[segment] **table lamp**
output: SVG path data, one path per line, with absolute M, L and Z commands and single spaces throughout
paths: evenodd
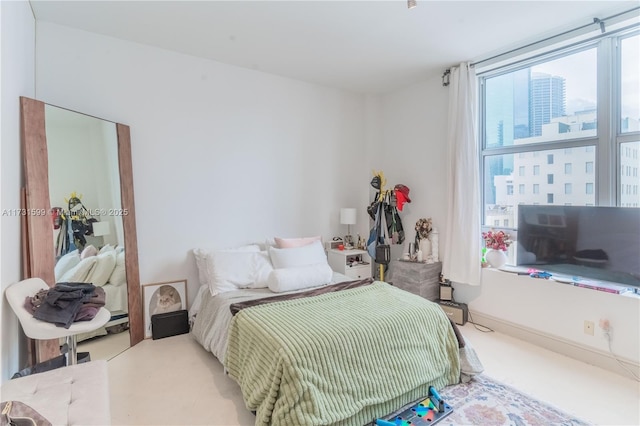
M 357 212 L 355 208 L 341 208 L 340 213 L 340 223 L 343 225 L 347 225 L 348 229 L 347 234 L 344 238 L 344 244 L 347 249 L 353 248 L 353 239 L 350 232 L 350 225 L 356 224 L 356 216 Z
M 110 227 L 108 222 L 93 222 L 92 225 L 93 234 L 96 238 L 97 237 L 108 235 L 110 234 Z

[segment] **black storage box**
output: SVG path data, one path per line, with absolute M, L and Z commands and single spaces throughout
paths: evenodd
M 177 311 L 152 315 L 151 320 L 152 336 L 153 340 L 188 333 L 189 331 L 188 311 L 186 310 Z

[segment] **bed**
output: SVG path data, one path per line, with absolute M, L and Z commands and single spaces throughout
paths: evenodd
M 105 295 L 105 308 L 115 315 L 122 315 L 128 313 L 128 295 L 126 278 L 125 257 L 124 248 L 106 245 L 99 250 L 92 246 L 87 246 L 81 254 L 78 249 L 66 254 L 57 261 L 55 268 L 55 274 L 56 282 L 87 282 L 103 288 Z M 84 333 L 77 336 L 78 342 L 94 337 L 106 335 L 109 322 L 106 327 L 100 328 L 89 333 Z
M 483 371 L 473 351 L 461 338 L 438 305 L 382 282 L 370 282 L 364 285 L 320 294 L 307 295 L 308 291 L 287 292 L 301 297 L 268 303 L 261 302 L 281 298 L 267 289 L 247 289 L 225 292 L 212 297 L 208 291 L 203 291 L 201 305 L 192 328 L 193 337 L 220 360 L 228 373 L 240 386 L 247 409 L 256 413 L 256 424 L 363 425 L 427 394 L 429 385 L 439 388 L 458 383 L 463 375 L 469 376 Z M 327 288 L 358 283 L 335 273 L 332 282 Z
M 192 337 L 222 362 L 226 372 L 240 385 L 246 408 L 255 413 L 257 425 L 363 425 L 427 394 L 430 385 L 440 388 L 457 383 L 483 370 L 473 350 L 437 304 L 383 282 L 368 280 L 357 281 L 331 270 L 318 236 L 295 239 L 276 239 L 276 246 L 261 247 L 253 245 L 224 250 L 194 249 L 201 287 L 189 313 L 193 320 Z

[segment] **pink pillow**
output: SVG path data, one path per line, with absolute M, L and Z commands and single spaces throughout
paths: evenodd
M 98 252 L 97 248 L 92 245 L 87 245 L 82 252 L 80 256 L 81 260 L 92 256 L 97 256 Z
M 316 241 L 321 241 L 321 236 L 316 236 L 312 237 L 292 238 L 282 238 L 276 237 L 274 238 L 277 248 L 292 248 L 305 246 L 310 244 Z

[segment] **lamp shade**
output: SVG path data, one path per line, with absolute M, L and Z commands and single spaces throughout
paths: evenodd
M 349 225 L 356 224 L 356 216 L 357 210 L 354 208 L 341 208 L 340 213 L 340 223 L 344 225 Z
M 92 227 L 93 231 L 93 235 L 97 237 L 107 235 L 111 234 L 110 233 L 110 227 L 108 222 L 93 222 Z

